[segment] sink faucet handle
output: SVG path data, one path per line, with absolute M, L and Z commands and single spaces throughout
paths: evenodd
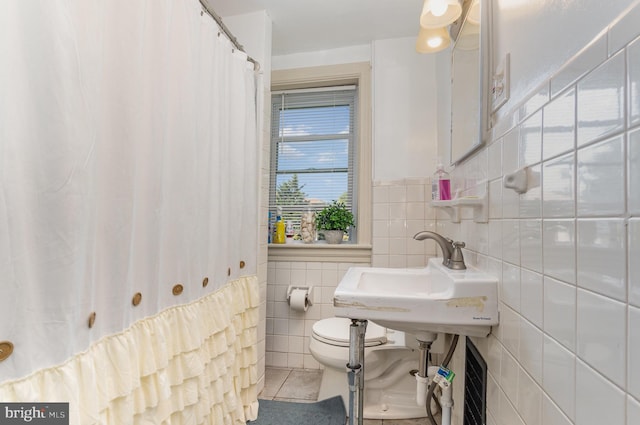
M 465 248 L 466 245 L 465 242 L 457 241 L 451 241 L 451 243 L 454 249 L 461 248 Z
M 455 270 L 465 270 L 466 266 L 464 262 L 463 254 L 461 248 L 463 248 L 467 245 L 463 242 L 452 242 L 453 250 L 449 263 L 451 268 Z

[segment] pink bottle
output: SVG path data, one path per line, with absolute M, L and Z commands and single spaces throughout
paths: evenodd
M 438 164 L 435 172 L 432 179 L 432 200 L 440 201 L 449 200 L 451 199 L 451 195 L 450 180 L 449 174 L 444 170 L 444 164 Z

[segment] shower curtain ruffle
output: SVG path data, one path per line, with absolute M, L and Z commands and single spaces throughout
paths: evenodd
M 257 399 L 257 336 L 259 295 L 257 277 L 251 276 L 238 278 L 215 292 L 189 304 L 172 307 L 135 323 L 122 332 L 105 337 L 90 346 L 88 350 L 71 358 L 62 365 L 38 371 L 22 379 L 6 382 L 0 385 L 0 399 L 4 402 L 69 402 L 70 424 L 225 424 L 242 424 L 257 417 L 258 406 Z

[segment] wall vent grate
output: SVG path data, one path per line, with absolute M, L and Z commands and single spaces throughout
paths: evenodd
M 466 338 L 465 362 L 465 374 L 464 407 L 463 425 L 486 425 L 486 399 L 487 377 L 487 365 L 486 363 L 469 337 Z

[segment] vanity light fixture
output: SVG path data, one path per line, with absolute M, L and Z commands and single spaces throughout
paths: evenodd
M 467 21 L 461 32 L 458 35 L 456 42 L 456 49 L 468 51 L 473 50 L 479 49 L 480 37 L 480 26 L 471 22 L 472 21 Z
M 445 27 L 452 23 L 461 16 L 462 8 L 459 0 L 425 0 L 420 18 L 420 24 L 422 28 L 430 28 L 432 29 Z
M 473 0 L 468 12 L 467 15 L 466 19 L 471 23 L 479 26 L 481 18 L 480 13 L 480 0 Z
M 419 53 L 434 53 L 445 49 L 452 43 L 448 32 L 444 27 L 429 29 L 421 27 L 416 42 L 416 51 Z

